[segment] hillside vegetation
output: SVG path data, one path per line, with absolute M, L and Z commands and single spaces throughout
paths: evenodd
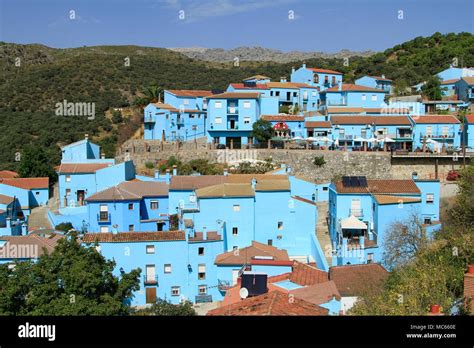
M 116 146 L 140 127 L 140 108 L 128 109 L 123 117 L 106 117 L 105 110 L 132 106 L 136 99 L 144 96 L 143 89 L 155 85 L 162 89 L 225 89 L 228 84 L 258 73 L 267 75 L 278 81 L 281 76 L 289 76 L 292 67 L 299 67 L 303 61 L 287 63 L 245 61 L 236 66 L 231 63 L 209 62 L 191 59 L 179 53 L 165 49 L 133 46 L 103 46 L 68 49 L 55 49 L 40 45 L 23 45 L 0 42 L 0 133 L 0 168 L 15 170 L 18 166 L 18 155 L 28 145 L 42 148 L 48 155 L 52 166 L 59 162 L 59 146 L 81 139 L 87 133 L 104 148 L 106 155 L 113 156 Z M 418 38 L 368 57 L 351 57 L 346 65 L 343 59 L 333 58 L 321 58 L 306 60 L 307 65 L 344 71 L 346 81 L 350 81 L 364 74 L 383 74 L 404 84 L 412 84 L 426 79 L 431 75 L 449 66 L 453 58 L 457 57 L 460 65 L 474 66 L 474 35 L 467 33 L 442 35 L 437 33 L 427 38 Z M 95 102 L 95 119 L 89 119 L 85 116 L 55 116 L 55 104 L 65 100 L 72 102 Z

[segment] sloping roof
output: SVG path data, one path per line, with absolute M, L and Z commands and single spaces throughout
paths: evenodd
M 265 294 L 253 297 L 225 306 L 214 309 L 208 312 L 207 315 L 214 316 L 250 316 L 254 315 L 263 316 L 311 316 L 328 315 L 328 310 L 298 298 L 294 298 L 293 301 L 288 301 L 288 294 L 276 290 Z
M 164 232 L 130 232 L 108 233 L 87 233 L 83 236 L 82 243 L 92 243 L 96 242 L 111 243 L 132 242 L 161 241 L 182 241 L 186 240 L 184 231 L 168 231 Z
M 227 177 L 227 182 L 232 183 L 250 183 L 255 178 L 257 181 L 257 183 L 264 180 L 281 180 L 286 181 L 288 180 L 288 176 L 284 174 L 229 174 Z
M 165 90 L 168 92 L 176 96 L 183 97 L 207 97 L 212 95 L 212 91 L 208 90 L 186 90 L 182 89 L 184 90 Z
M 364 108 L 362 107 L 327 107 L 327 112 L 330 113 L 360 113 L 364 112 Z
M 213 96 L 208 97 L 208 99 L 257 99 L 260 97 L 260 93 L 256 92 L 224 92 L 224 93 L 212 95 Z
M 294 261 L 289 279 L 292 282 L 304 286 L 312 285 L 329 281 L 328 277 L 328 273 L 324 271 L 318 269 L 314 267 L 300 262 Z
M 305 128 L 331 128 L 331 122 L 329 121 L 309 121 L 305 122 Z
M 289 82 L 270 82 L 266 85 L 270 88 L 276 88 L 293 89 L 298 89 L 299 87 L 293 83 Z
M 474 85 L 474 77 L 463 77 L 462 79 L 469 85 Z
M 466 122 L 466 123 L 473 124 L 474 124 L 474 114 L 469 114 L 471 115 L 467 115 L 465 116 Z
M 331 122 L 333 125 L 338 124 L 343 125 L 360 124 L 364 125 L 373 123 L 376 125 L 411 125 L 408 117 L 406 116 L 361 116 L 331 116 Z
M 339 86 L 335 86 L 328 89 L 326 89 L 320 92 L 320 93 L 333 92 L 371 92 L 383 93 L 387 93 L 387 92 L 383 90 L 360 85 L 350 84 L 342 84 L 341 89 L 341 91 L 339 91 Z
M 196 196 L 200 198 L 231 197 L 254 197 L 254 191 L 250 184 L 244 183 L 225 183 L 206 187 L 196 190 Z
M 273 260 L 278 261 L 289 261 L 287 250 L 281 249 L 254 241 L 252 241 L 252 245 L 244 248 L 223 253 L 216 256 L 215 263 L 217 265 L 239 265 L 250 264 L 253 258 L 257 256 L 273 257 Z
M 176 176 L 172 176 L 170 183 L 170 190 L 192 190 L 223 183 L 227 182 L 227 176 L 219 175 L 199 175 L 195 176 L 191 175 L 180 175 Z
M 35 234 L 20 236 L 0 236 L 0 241 L 8 241 L 0 249 L 0 259 L 11 259 L 36 258 L 40 256 L 44 253 L 44 248 L 48 253 L 52 252 L 59 241 L 64 236 L 56 234 L 46 237 L 42 237 Z M 13 247 L 17 247 L 18 252 L 14 255 L 9 252 Z M 27 253 L 23 256 L 22 250 Z
M 342 73 L 337 71 L 327 69 L 317 68 L 307 68 L 307 69 L 317 73 L 324 73 L 331 74 L 342 75 Z
M 149 197 L 168 196 L 168 185 L 163 182 L 137 181 L 126 181 L 117 185 L 96 193 L 87 198 L 86 201 L 110 201 L 133 200 L 140 199 L 144 197 Z
M 16 178 L 4 179 L 0 179 L 0 183 L 20 188 L 29 190 L 34 189 L 41 189 L 48 188 L 49 186 L 49 178 L 47 177 L 39 177 L 37 178 Z
M 393 80 L 380 76 L 374 76 L 366 75 L 366 76 L 377 80 L 384 81 L 391 81 Z
M 370 264 L 336 266 L 330 268 L 329 279 L 334 281 L 341 296 L 359 296 L 364 294 L 367 292 L 380 290 L 384 280 L 388 277 L 389 273 L 384 267 L 376 263 L 372 263 Z
M 261 118 L 262 119 L 269 121 L 289 122 L 295 121 L 293 122 L 300 122 L 305 120 L 304 116 L 290 115 L 285 114 L 282 114 L 278 115 L 262 115 Z
M 257 181 L 255 191 L 290 191 L 290 184 L 289 180 L 272 180 L 268 179 L 270 180 L 263 180 Z
M 399 107 L 390 107 L 389 109 L 385 108 L 363 108 L 363 112 L 369 113 L 380 114 L 385 113 L 389 115 L 398 114 L 409 114 L 410 112 L 411 111 L 407 108 Z
M 0 178 L 6 179 L 10 178 L 14 178 L 18 176 L 18 173 L 13 171 L 7 170 L 4 170 L 0 171 Z
M 7 205 L 14 201 L 14 197 L 9 196 L 1 194 L 0 195 L 0 204 L 5 204 Z
M 89 173 L 94 173 L 99 170 L 114 165 L 111 163 L 62 163 L 59 168 L 58 173 L 63 174 L 68 174 Z
M 241 83 L 231 83 L 230 85 L 235 89 L 239 89 L 260 90 L 266 90 L 270 89 L 265 85 L 267 84 L 257 84 L 254 86 L 246 86 L 245 84 Z
M 407 197 L 403 196 L 387 195 L 374 195 L 374 197 L 378 204 L 384 205 L 388 204 L 413 203 L 421 202 L 421 198 L 417 197 Z
M 347 218 L 341 220 L 341 228 L 344 229 L 367 229 L 367 225 L 363 222 L 356 218 L 356 217 L 352 215 Z
M 413 121 L 418 124 L 459 124 L 460 122 L 455 116 L 451 115 L 433 115 L 431 116 L 422 116 L 412 117 Z
M 385 179 L 372 179 L 367 181 L 368 187 L 347 187 L 343 186 L 342 180 L 335 182 L 336 190 L 339 193 L 356 193 L 389 194 L 419 194 L 421 193 L 415 182 L 411 179 L 407 180 Z
M 441 85 L 452 84 L 453 84 L 460 80 L 461 79 L 454 78 L 456 79 L 452 79 L 441 81 L 440 83 Z
M 292 198 L 302 202 L 316 206 L 317 206 L 316 202 L 312 201 L 313 200 L 306 199 L 302 197 L 298 196 L 292 196 Z
M 296 289 L 290 290 L 290 294 L 293 294 L 297 299 L 301 299 L 316 305 L 320 305 L 325 303 L 333 299 L 334 297 L 338 300 L 340 300 L 341 296 L 338 290 L 334 281 L 326 281 L 328 282 L 319 283 L 312 285 Z

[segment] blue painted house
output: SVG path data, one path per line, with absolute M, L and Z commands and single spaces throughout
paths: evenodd
M 458 99 L 463 101 L 467 103 L 472 103 L 474 100 L 474 76 L 470 77 L 464 77 L 460 79 L 455 83 L 455 88 L 457 96 L 458 94 Z
M 461 122 L 453 115 L 424 115 L 426 116 L 410 117 L 410 119 L 413 125 L 413 149 L 418 149 L 429 148 L 437 152 L 441 152 L 443 150 L 454 149 L 460 146 L 462 130 L 461 132 Z
M 359 85 L 373 88 L 380 89 L 390 94 L 393 92 L 392 85 L 392 80 L 389 79 L 384 76 L 386 75 L 376 76 L 371 76 L 365 75 L 365 76 L 358 78 L 355 82 L 356 85 Z
M 463 135 L 465 138 L 465 144 L 466 148 L 473 149 L 474 149 L 474 115 L 467 115 L 465 116 L 464 129 Z
M 336 86 L 320 92 L 321 100 L 321 105 L 322 111 L 331 106 L 337 106 L 341 107 L 345 106 L 371 108 L 380 108 L 386 106 L 385 99 L 387 92 L 379 89 L 351 84 L 343 84 L 341 82 Z
M 388 231 L 393 230 L 395 224 L 400 224 L 406 228 L 414 228 L 414 224 L 421 226 L 429 237 L 432 231 L 439 228 L 439 211 L 440 185 L 438 180 L 419 180 L 415 174 L 411 180 L 369 180 L 364 177 L 345 177 L 331 184 L 329 188 L 329 231 L 333 247 L 332 265 L 359 264 L 383 261 L 384 243 Z
M 291 82 L 298 83 L 304 83 L 316 87 L 319 92 L 323 91 L 329 88 L 337 86 L 340 83 L 342 83 L 343 73 L 336 71 L 327 69 L 315 68 L 308 68 L 304 62 L 298 70 L 292 69 L 291 78 L 290 77 Z

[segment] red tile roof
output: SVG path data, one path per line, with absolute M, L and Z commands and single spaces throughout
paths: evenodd
M 364 108 L 362 107 L 327 107 L 327 112 L 330 113 L 360 113 L 364 112 Z
M 351 193 L 394 194 L 409 194 L 418 195 L 421 193 L 415 182 L 412 180 L 378 179 L 367 180 L 367 187 L 345 187 L 341 179 L 335 183 L 336 188 L 336 192 L 341 193 Z
M 328 281 L 328 273 L 306 264 L 295 261 L 293 265 L 291 274 L 289 280 L 294 283 L 298 284 L 302 286 L 312 285 L 322 283 Z
M 189 242 L 193 242 L 210 241 L 218 241 L 222 240 L 222 236 L 216 231 L 207 231 L 206 236 L 206 238 L 204 238 L 204 233 L 202 232 L 195 232 L 195 236 L 193 237 L 189 237 Z M 184 220 L 188 220 L 190 219 L 186 219 Z
M 245 299 L 227 306 L 220 307 L 210 311 L 206 315 L 215 316 L 250 316 L 254 315 L 263 316 L 311 316 L 328 315 L 328 310 L 303 300 L 294 297 L 291 301 L 289 295 L 280 291 L 273 291 L 268 293 L 261 295 Z
M 247 86 L 242 83 L 231 83 L 230 85 L 235 89 L 244 89 L 257 90 L 255 89 L 264 90 L 268 90 L 269 88 L 264 84 L 257 84 L 254 86 Z
M 284 114 L 280 114 L 282 115 L 262 115 L 261 118 L 268 121 L 290 122 L 294 121 L 295 122 L 300 122 L 305 120 L 304 116 L 290 115 Z
M 298 196 L 292 196 L 292 198 L 302 202 L 316 206 L 317 205 L 316 202 L 312 201 L 313 200 L 306 199 L 302 197 Z
M 88 201 L 107 201 L 111 200 L 115 201 L 128 200 L 136 200 L 145 197 L 151 197 L 168 196 L 168 186 L 165 182 L 143 181 L 125 181 L 116 186 L 97 192 L 86 199 Z
M 107 233 L 86 233 L 82 239 L 83 243 L 91 243 L 98 242 L 111 243 L 132 242 L 173 241 L 182 241 L 186 240 L 184 231 L 168 231 L 164 232 L 129 232 Z
M 317 73 L 324 73 L 329 74 L 342 75 L 342 73 L 337 71 L 327 69 L 315 68 L 307 68 L 307 69 Z
M 213 96 L 208 97 L 208 99 L 257 99 L 260 97 L 260 93 L 256 92 L 224 92 L 224 93 L 212 95 Z
M 14 201 L 14 197 L 9 196 L 1 194 L 0 195 L 0 204 L 5 204 L 7 205 Z
M 305 122 L 305 128 L 331 128 L 331 122 L 329 121 L 309 121 Z
M 474 85 L 474 77 L 463 77 L 462 80 L 463 80 L 469 85 Z
M 212 95 L 212 91 L 208 90 L 165 90 L 168 92 L 176 96 L 183 97 L 207 97 Z
M 391 81 L 393 80 L 380 76 L 374 76 L 366 75 L 369 77 L 373 78 L 377 80 L 384 81 Z
M 244 248 L 227 252 L 217 255 L 215 260 L 215 264 L 220 265 L 236 265 L 251 264 L 252 260 L 259 256 L 269 257 L 273 257 L 273 260 L 278 261 L 290 261 L 288 254 L 286 250 L 281 249 L 254 241 L 252 241 L 252 245 Z
M 474 124 L 474 114 L 470 114 L 472 115 L 467 115 L 465 116 L 466 120 L 466 123 L 473 124 Z
M 4 179 L 0 179 L 0 183 L 20 188 L 29 190 L 34 189 L 40 189 L 49 188 L 49 178 L 47 177 L 41 177 L 37 178 L 18 178 Z
M 30 234 L 32 235 L 18 236 L 0 236 L 0 240 L 7 241 L 7 242 L 4 246 L 0 248 L 0 259 L 21 258 L 30 258 L 34 259 L 37 258 L 43 254 L 45 249 L 49 254 L 53 251 L 59 240 L 63 238 L 63 236 L 58 234 L 53 234 L 46 237 L 42 237 L 36 234 Z M 12 246 L 22 251 L 26 247 L 30 254 L 24 255 L 19 255 L 16 252 L 15 255 L 8 255 L 10 254 L 8 250 L 12 250 Z
M 18 176 L 18 173 L 17 173 L 13 171 L 6 170 L 2 170 L 1 172 L 0 170 L 0 178 L 6 179 L 7 178 L 14 178 Z
M 360 296 L 373 291 L 378 291 L 382 288 L 383 283 L 390 273 L 382 266 L 380 264 L 372 263 L 373 264 L 350 265 L 330 267 L 329 278 L 334 281 L 341 296 Z
M 451 115 L 433 115 L 431 116 L 413 116 L 412 118 L 415 123 L 420 124 L 459 124 L 460 122 L 455 116 Z
M 331 122 L 334 126 L 336 124 L 345 125 L 349 125 L 353 124 L 362 125 L 370 124 L 374 123 L 376 125 L 407 125 L 407 126 L 411 125 L 409 118 L 406 116 L 363 116 L 356 115 L 358 116 L 331 116 Z
M 449 84 L 453 84 L 460 80 L 461 79 L 448 79 L 450 80 L 445 80 L 440 83 L 442 85 Z
M 323 304 L 335 298 L 340 301 L 341 296 L 338 290 L 334 281 L 328 281 L 326 282 L 320 283 L 288 291 L 295 296 L 295 297 L 317 305 Z
M 62 163 L 59 168 L 58 173 L 63 174 L 67 174 L 88 173 L 95 173 L 96 171 L 110 166 L 114 164 L 110 163 Z
M 383 90 L 369 87 L 352 84 L 342 84 L 341 89 L 341 91 L 339 91 L 339 87 L 337 86 L 332 87 L 328 89 L 326 89 L 320 92 L 320 93 L 333 92 L 362 92 L 368 92 L 387 93 Z

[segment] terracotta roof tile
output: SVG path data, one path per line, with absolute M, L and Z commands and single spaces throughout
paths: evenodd
M 34 189 L 40 189 L 49 188 L 49 178 L 47 177 L 41 177 L 37 178 L 18 178 L 4 179 L 0 179 L 0 183 L 20 188 L 29 190 Z
M 254 86 L 246 86 L 245 84 L 241 83 L 231 83 L 230 85 L 235 89 L 239 89 L 258 90 L 268 90 L 269 88 L 264 84 L 257 84 Z
M 205 97 L 212 96 L 212 91 L 208 90 L 165 90 L 168 92 L 176 96 L 183 97 Z
M 460 80 L 461 79 L 459 79 L 455 78 L 457 79 L 453 79 L 445 80 L 440 82 L 441 85 L 452 84 L 453 84 Z
M 432 116 L 420 116 L 412 117 L 413 121 L 418 124 L 459 124 L 460 122 L 455 116 L 451 115 L 434 115 Z
M 98 242 L 111 243 L 132 242 L 173 241 L 182 241 L 186 240 L 184 231 L 168 231 L 164 232 L 129 232 L 107 233 L 86 233 L 82 239 L 83 243 L 91 243 Z
M 48 253 L 50 253 L 53 251 L 58 242 L 64 236 L 56 234 L 51 236 L 43 237 L 34 234 L 30 235 L 20 236 L 0 236 L 0 240 L 7 241 L 7 242 L 0 250 L 0 259 L 13 258 L 33 258 L 33 259 L 37 258 L 43 254 L 45 248 Z M 27 255 L 9 255 L 8 250 L 10 251 L 12 246 L 16 246 L 18 250 L 22 250 L 27 246 Z M 4 250 L 2 249 L 7 248 Z
M 290 290 L 289 293 L 294 295 L 295 297 L 317 305 L 320 305 L 326 303 L 334 298 L 340 301 L 341 296 L 338 290 L 334 281 L 327 281 L 325 282 L 316 284 L 296 289 Z
M 99 170 L 114 165 L 111 163 L 62 163 L 59 168 L 58 173 L 63 174 L 67 174 L 88 173 L 94 173 Z
M 213 95 L 207 98 L 208 99 L 257 99 L 260 97 L 260 93 L 256 92 L 223 92 L 225 93 L 217 94 Z
M 327 107 L 327 112 L 332 114 L 333 113 L 360 113 L 364 112 L 364 108 L 362 107 Z
M 385 125 L 411 125 L 409 118 L 406 116 L 371 116 L 360 115 L 356 116 L 331 116 L 331 122 L 333 125 L 337 124 L 341 125 L 362 124 L 362 125 L 366 124 Z
M 337 86 L 332 87 L 328 89 L 325 89 L 319 93 L 334 92 L 370 92 L 387 93 L 383 90 L 369 87 L 352 84 L 342 84 L 341 89 L 341 91 L 339 91 L 339 87 Z
M 1 194 L 0 195 L 0 204 L 5 204 L 7 205 L 14 201 L 14 197 L 9 196 Z
M 315 68 L 307 68 L 307 69 L 317 73 L 324 73 L 331 74 L 342 75 L 342 73 L 337 71 L 327 69 Z
M 389 273 L 386 269 L 379 264 L 373 263 L 372 264 L 350 265 L 330 267 L 329 278 L 334 281 L 341 296 L 359 296 L 363 295 L 367 292 L 380 290 L 384 281 L 388 277 Z
M 217 255 L 215 260 L 215 264 L 220 265 L 239 265 L 250 264 L 252 259 L 259 256 L 273 257 L 273 260 L 285 261 L 289 261 L 288 254 L 286 250 L 281 249 L 254 241 L 253 241 L 251 246 L 240 249 L 227 252 Z
M 474 77 L 463 77 L 462 79 L 466 82 L 467 82 L 468 85 L 474 85 Z
M 5 179 L 18 177 L 18 173 L 17 173 L 13 171 L 7 170 L 3 170 L 1 171 L 0 172 L 0 178 Z
M 244 183 L 225 183 L 216 185 L 209 186 L 196 190 L 196 196 L 200 198 L 214 198 L 237 197 L 254 197 L 255 194 L 253 189 L 250 184 Z
M 274 291 L 261 295 L 245 299 L 227 306 L 220 307 L 210 311 L 206 315 L 217 316 L 227 315 L 236 316 L 249 316 L 253 315 L 264 316 L 309 316 L 328 315 L 328 310 L 303 300 L 296 298 L 293 299 L 293 301 L 289 301 L 289 295 L 280 291 Z
M 367 180 L 367 187 L 344 187 L 342 180 L 335 182 L 336 190 L 339 193 L 363 193 L 370 194 L 368 193 L 377 194 L 413 194 L 417 195 L 421 193 L 415 182 L 412 180 L 379 179 L 373 179 L 371 180 Z
M 473 124 L 474 124 L 474 114 L 470 114 L 472 115 L 467 115 L 465 116 L 466 120 L 466 123 Z
M 373 78 L 377 80 L 384 81 L 391 81 L 393 80 L 380 76 L 374 76 L 366 75 L 369 77 Z
M 306 264 L 295 261 L 293 265 L 291 274 L 289 280 L 294 283 L 298 284 L 302 286 L 312 285 L 329 281 L 328 277 L 328 273 Z
M 331 122 L 329 121 L 309 121 L 305 122 L 305 128 L 331 128 Z
M 404 196 L 386 195 L 374 195 L 374 197 L 378 204 L 384 205 L 391 204 L 397 204 L 404 203 L 402 204 L 409 203 L 416 203 L 421 202 L 421 198 L 419 197 L 408 197 Z
M 145 197 L 153 197 L 168 196 L 168 184 L 161 182 L 139 181 L 126 181 L 117 185 L 96 193 L 87 198 L 86 201 L 107 201 L 112 200 L 116 201 L 127 200 L 136 200 Z

